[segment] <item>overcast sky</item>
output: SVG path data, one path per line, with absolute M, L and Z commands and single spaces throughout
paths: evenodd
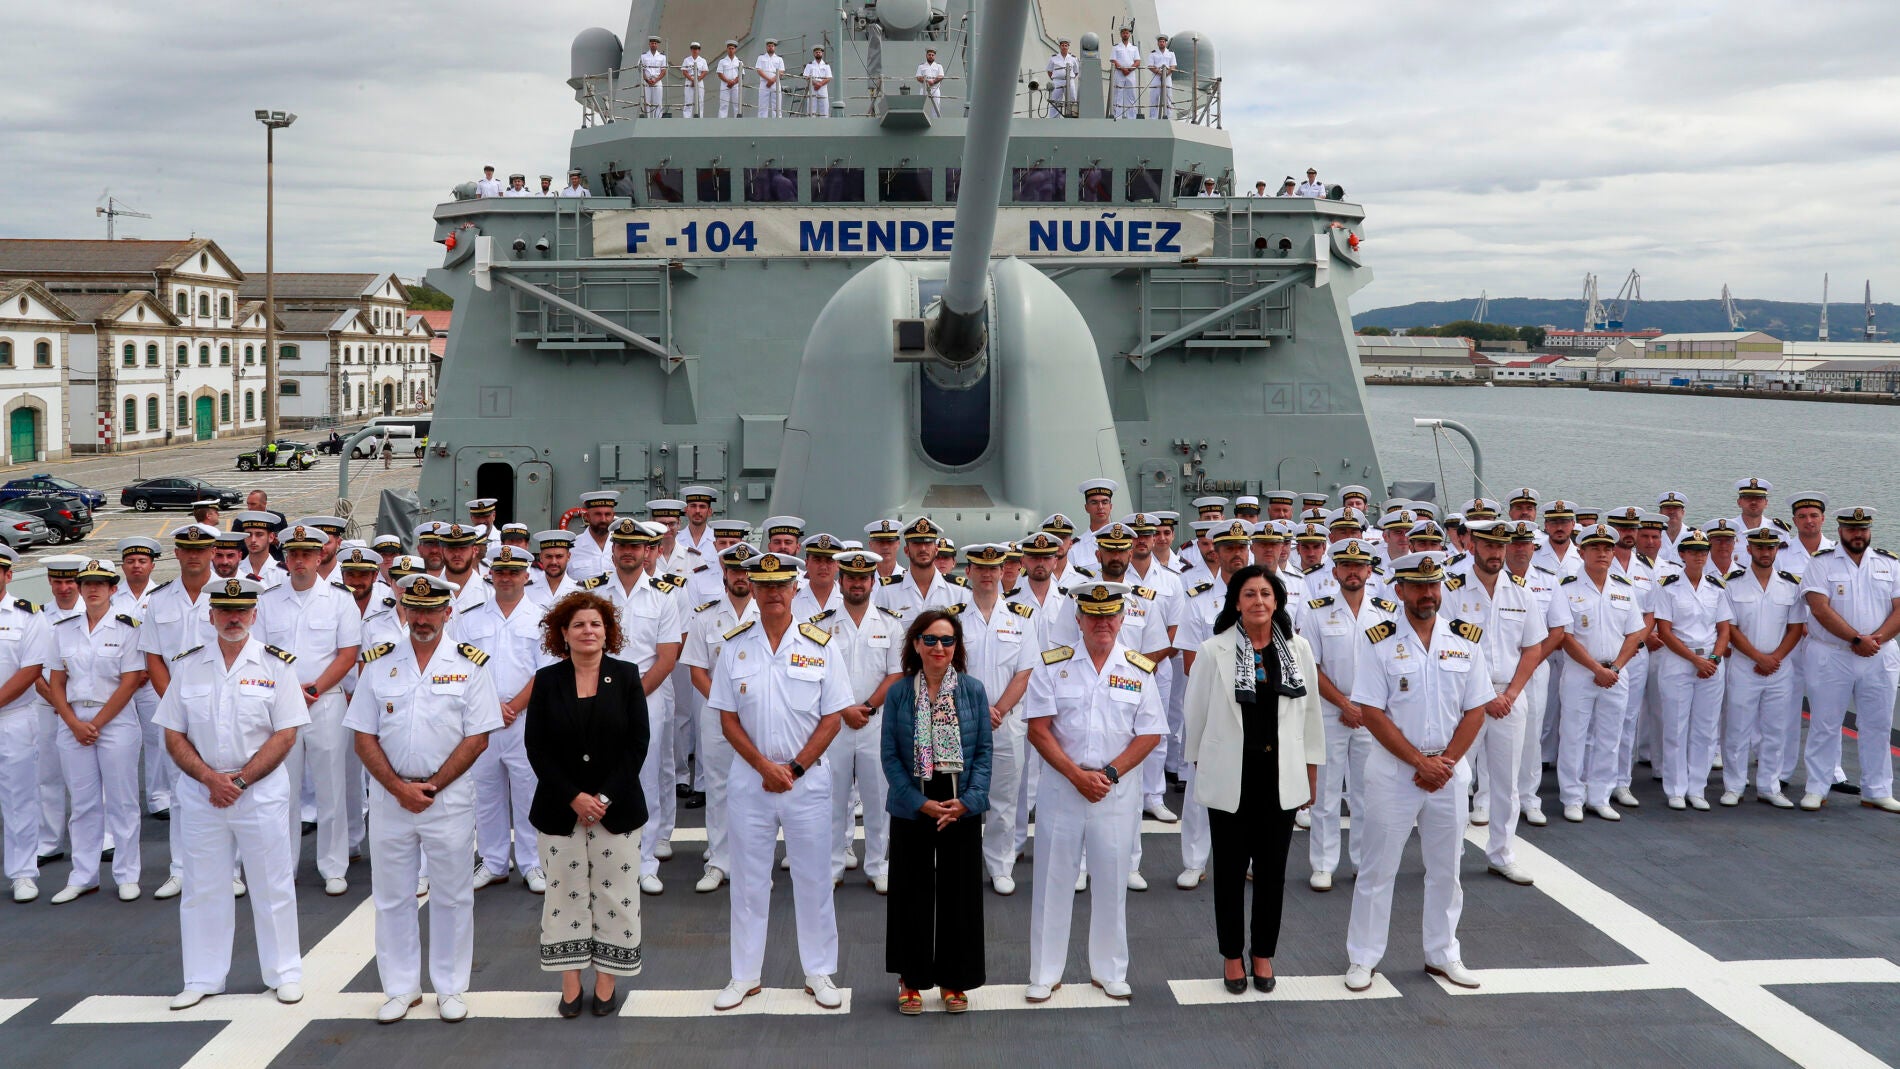
M 1833 272 L 1836 296 L 1872 277 L 1877 298 L 1900 295 L 1900 70 L 1900 4 L 1884 1 L 1598 3 L 1159 0 L 1168 30 L 1199 29 L 1216 42 L 1228 91 L 1224 109 L 1245 184 L 1315 167 L 1366 206 L 1375 283 L 1353 302 L 1362 309 L 1433 298 L 1576 295 L 1587 270 L 1602 275 L 1606 291 L 1638 267 L 1649 299 L 1714 298 L 1725 281 L 1742 298 L 1818 300 L 1822 271 Z M 327 3 L 72 0 L 54 4 L 9 4 L 0 50 L 9 88 L 0 111 L 0 156 L 11 193 L 0 215 L 0 236 L 103 237 L 94 209 L 105 189 L 156 218 L 120 220 L 122 236 L 212 236 L 249 272 L 263 270 L 263 131 L 250 116 L 257 106 L 297 111 L 298 123 L 278 139 L 278 253 L 282 269 L 422 271 L 434 261 L 430 208 L 487 161 L 507 170 L 560 173 L 579 112 L 564 81 L 572 35 L 590 24 L 625 29 L 625 0 L 333 0 Z

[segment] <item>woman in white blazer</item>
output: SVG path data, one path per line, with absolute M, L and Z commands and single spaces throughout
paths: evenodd
M 1274 573 L 1252 565 L 1233 575 L 1211 637 L 1198 648 L 1189 676 L 1184 702 L 1186 758 L 1196 765 L 1195 801 L 1208 808 L 1217 935 L 1227 990 L 1237 994 L 1246 991 L 1244 901 L 1247 870 L 1252 865 L 1255 893 L 1251 930 L 1252 986 L 1265 993 L 1274 989 L 1272 962 L 1280 927 L 1286 862 L 1296 810 L 1312 801 L 1318 768 L 1326 758 L 1314 656 L 1308 643 L 1293 632 L 1284 584 Z

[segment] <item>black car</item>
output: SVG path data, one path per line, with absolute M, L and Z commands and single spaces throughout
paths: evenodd
M 38 517 L 46 524 L 50 535 L 48 542 L 55 545 L 82 540 L 90 534 L 94 526 L 94 518 L 91 510 L 74 498 L 41 494 L 32 494 L 11 499 L 5 503 L 8 509 Z
M 212 485 L 200 479 L 185 477 L 161 477 L 143 481 L 123 488 L 120 493 L 120 504 L 141 511 L 162 508 L 189 508 L 195 501 L 217 499 L 222 508 L 234 508 L 242 502 L 244 496 L 237 490 Z

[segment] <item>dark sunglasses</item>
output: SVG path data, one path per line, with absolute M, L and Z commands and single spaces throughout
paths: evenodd
M 920 636 L 919 641 L 924 645 L 930 647 L 954 647 L 957 643 L 957 638 L 953 636 L 928 634 Z

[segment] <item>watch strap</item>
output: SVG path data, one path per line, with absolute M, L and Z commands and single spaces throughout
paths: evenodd
M 1118 784 L 1120 781 L 1120 772 L 1111 764 L 1104 767 L 1103 771 L 1112 783 Z
M 805 774 L 807 769 L 795 759 L 788 763 L 793 773 L 794 779 L 801 779 Z

